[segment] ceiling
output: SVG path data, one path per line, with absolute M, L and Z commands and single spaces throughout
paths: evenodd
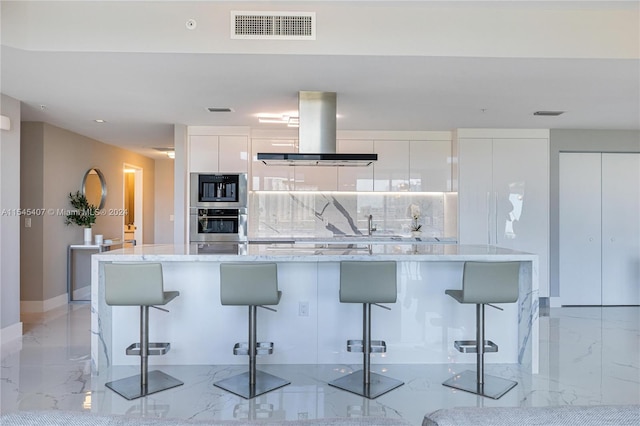
M 602 58 L 466 57 L 418 55 L 301 53 L 297 54 L 166 52 L 60 51 L 21 48 L 3 44 L 0 52 L 2 93 L 22 101 L 22 120 L 46 122 L 106 143 L 116 145 L 156 158 L 161 156 L 151 148 L 173 146 L 173 125 L 248 126 L 252 128 L 287 128 L 283 125 L 259 124 L 256 113 L 297 111 L 297 94 L 301 89 L 338 92 L 338 130 L 449 130 L 467 128 L 640 129 L 640 70 L 638 58 Z M 559 117 L 533 116 L 538 110 L 558 110 L 567 112 Z M 230 107 L 234 112 L 210 113 L 206 107 Z M 97 124 L 94 119 L 103 119 L 107 123 Z

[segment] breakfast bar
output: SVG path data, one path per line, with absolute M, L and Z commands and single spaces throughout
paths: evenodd
M 491 246 L 447 244 L 413 244 L 405 241 L 389 243 L 363 242 L 357 243 L 286 243 L 238 244 L 224 250 L 213 249 L 203 244 L 175 245 L 144 245 L 92 255 L 92 332 L 91 351 L 93 374 L 99 374 L 113 366 L 135 365 L 139 360 L 125 355 L 125 347 L 138 340 L 138 308 L 106 305 L 104 295 L 104 264 L 110 262 L 157 262 L 162 264 L 165 290 L 180 290 L 180 297 L 173 301 L 167 312 L 152 309 L 150 321 L 153 325 L 151 341 L 171 342 L 171 351 L 164 356 L 150 358 L 151 365 L 216 365 L 245 364 L 244 357 L 233 355 L 232 349 L 239 336 L 246 334 L 246 308 L 221 306 L 219 268 L 223 262 L 275 262 L 278 268 L 278 285 L 283 295 L 276 312 L 259 311 L 260 331 L 257 339 L 275 342 L 274 354 L 261 358 L 260 363 L 287 364 L 351 364 L 360 361 L 357 355 L 347 352 L 345 341 L 361 336 L 362 308 L 351 304 L 341 304 L 338 297 L 340 260 L 390 260 L 398 262 L 398 303 L 386 305 L 392 310 L 376 309 L 372 329 L 386 340 L 388 350 L 372 359 L 372 364 L 425 364 L 474 363 L 475 355 L 456 352 L 453 341 L 474 338 L 475 310 L 458 304 L 444 293 L 446 289 L 461 288 L 462 267 L 465 261 L 520 261 L 519 302 L 499 305 L 504 311 L 488 308 L 486 313 L 487 337 L 499 344 L 499 351 L 487 357 L 487 363 L 519 364 L 526 371 L 538 373 L 538 257 L 532 254 Z

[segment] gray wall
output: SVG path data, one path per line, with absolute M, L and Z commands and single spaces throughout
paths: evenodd
M 550 130 L 550 137 L 550 297 L 559 297 L 560 292 L 559 284 L 559 152 L 640 152 L 640 131 L 628 130 Z
M 48 124 L 39 122 L 26 122 L 21 124 L 23 129 L 21 162 L 22 168 L 21 181 L 30 183 L 23 189 L 21 207 L 53 209 L 53 212 L 37 217 L 33 215 L 31 228 L 21 227 L 21 301 L 45 301 L 66 293 L 66 268 L 67 246 L 71 244 L 82 244 L 83 230 L 77 226 L 64 224 L 65 215 L 56 212 L 60 209 L 70 209 L 68 194 L 81 189 L 83 176 L 87 170 L 93 167 L 101 170 L 105 177 L 107 188 L 107 196 L 104 208 L 106 212 L 123 208 L 123 167 L 125 163 L 143 168 L 143 220 L 144 226 L 143 239 L 145 243 L 154 243 L 154 198 L 155 164 L 154 160 L 114 146 L 105 144 Z M 118 214 L 107 214 L 97 218 L 93 230 L 93 234 L 103 234 L 105 238 L 123 238 L 123 216 Z
M 174 161 L 169 159 L 165 160 L 155 160 L 155 207 L 154 211 L 155 215 L 155 226 L 154 239 L 156 244 L 173 244 L 174 238 L 173 221 L 169 218 L 173 217 L 174 167 Z
M 20 224 L 20 219 L 17 215 L 4 214 L 0 216 L 0 330 L 20 322 L 20 270 L 19 266 Z M 0 130 L 0 212 L 4 209 L 18 209 L 20 205 L 20 162 L 16 160 L 20 157 L 20 102 L 5 95 L 0 96 L 0 112 L 11 119 L 11 130 Z

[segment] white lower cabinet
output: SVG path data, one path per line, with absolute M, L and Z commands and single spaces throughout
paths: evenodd
M 458 166 L 459 190 L 458 194 L 459 216 L 459 244 L 487 244 L 537 254 L 539 258 L 539 281 L 540 297 L 549 297 L 548 253 L 549 247 L 549 138 L 499 138 L 484 137 L 480 138 L 458 138 Z
M 560 297 L 562 305 L 640 305 L 640 153 L 561 153 L 559 167 L 560 196 L 559 241 L 560 245 L 559 262 Z

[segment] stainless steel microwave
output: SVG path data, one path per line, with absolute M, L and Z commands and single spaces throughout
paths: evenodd
M 196 207 L 223 208 L 230 207 L 239 208 L 247 206 L 247 173 L 230 174 L 212 173 L 191 173 L 190 188 L 191 186 L 191 194 L 190 207 Z

